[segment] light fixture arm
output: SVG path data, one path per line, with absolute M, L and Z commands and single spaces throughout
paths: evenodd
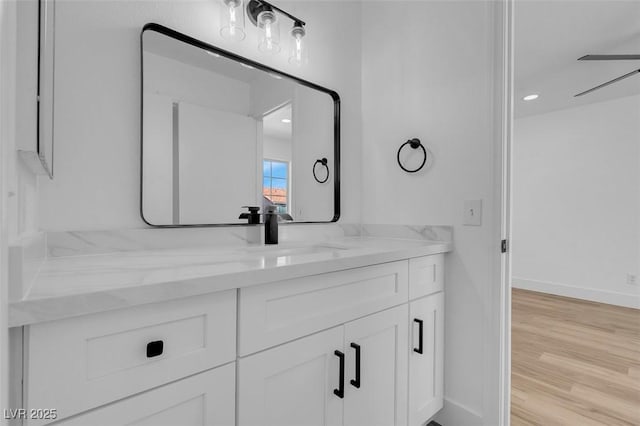
M 257 18 L 260 12 L 267 10 L 273 10 L 287 17 L 293 21 L 295 25 L 305 26 L 306 24 L 304 21 L 291 14 L 280 8 L 264 0 L 250 0 L 247 4 L 247 13 L 252 23 L 257 26 Z

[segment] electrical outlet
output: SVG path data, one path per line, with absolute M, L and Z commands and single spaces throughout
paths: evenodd
M 633 274 L 628 273 L 627 276 L 627 284 L 630 285 L 638 285 L 638 283 L 637 276 Z

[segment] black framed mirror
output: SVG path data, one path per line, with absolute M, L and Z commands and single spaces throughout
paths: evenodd
M 340 98 L 336 92 L 226 51 L 161 25 L 151 23 L 144 26 L 141 37 L 141 216 L 148 225 L 160 227 L 247 225 L 245 206 L 258 206 L 262 212 L 268 206 L 275 206 L 278 212 L 291 217 L 294 223 L 336 222 L 340 215 Z M 322 179 L 318 179 L 317 159 L 327 159 Z

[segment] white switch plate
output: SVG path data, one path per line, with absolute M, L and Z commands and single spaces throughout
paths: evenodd
M 481 226 L 482 222 L 482 200 L 465 200 L 464 205 L 464 225 L 477 226 Z

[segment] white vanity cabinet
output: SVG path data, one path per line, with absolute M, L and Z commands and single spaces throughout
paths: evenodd
M 24 326 L 22 336 L 23 351 L 16 368 L 23 370 L 23 388 L 17 400 L 24 409 L 57 409 L 57 424 L 68 426 L 92 425 L 277 426 L 422 426 L 443 406 L 444 281 L 443 274 L 444 254 L 437 254 L 309 276 L 305 276 L 191 297 Z M 45 425 L 53 420 L 29 419 L 10 424 L 33 426 Z
M 345 324 L 244 358 L 239 361 L 239 426 L 254 426 L 347 425 L 351 426 L 406 425 L 407 379 L 407 305 L 405 304 Z
M 435 255 L 242 289 L 239 296 L 239 338 L 240 358 L 238 366 L 238 426 L 316 425 L 373 426 L 423 425 L 442 407 L 443 401 L 443 255 Z

